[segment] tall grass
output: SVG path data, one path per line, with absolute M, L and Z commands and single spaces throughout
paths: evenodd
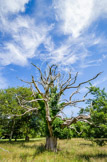
M 44 148 L 45 143 L 45 139 L 44 138 L 42 139 L 38 139 L 32 140 L 29 142 L 20 141 L 16 142 L 13 141 L 10 143 L 7 141 L 0 140 L 0 147 L 4 149 L 6 150 L 4 150 L 0 149 L 0 162 L 84 162 L 88 161 L 93 162 L 106 162 L 107 160 L 107 145 L 101 147 L 91 143 L 91 141 L 83 140 L 85 139 L 74 138 L 70 140 L 58 140 L 58 152 L 56 153 L 45 151 L 45 146 Z

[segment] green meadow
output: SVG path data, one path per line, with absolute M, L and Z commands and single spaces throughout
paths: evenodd
M 63 140 L 58 140 L 58 151 L 57 153 L 51 152 L 45 150 L 45 138 L 38 138 L 36 139 L 32 139 L 28 142 L 26 142 L 23 140 L 18 140 L 17 142 L 13 141 L 10 144 L 8 141 L 4 140 L 0 140 L 0 162 L 88 162 L 107 162 L 107 145 L 102 146 L 102 147 L 95 144 L 90 141 L 80 138 L 75 138 Z

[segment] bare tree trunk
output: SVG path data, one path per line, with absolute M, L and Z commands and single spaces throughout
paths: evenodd
M 26 135 L 25 140 L 26 141 L 28 142 L 29 141 L 29 137 L 30 136 Z
M 45 101 L 46 111 L 46 116 L 48 129 L 49 133 L 49 136 L 46 137 L 46 146 L 45 144 L 46 150 L 48 150 L 52 151 L 57 152 L 57 138 L 53 136 L 53 131 L 51 123 L 52 121 L 50 116 L 49 107 L 48 103 L 46 102 Z
M 45 145 L 46 149 L 47 150 L 48 150 L 52 151 L 57 152 L 57 138 L 52 136 L 53 137 L 46 137 L 46 147 Z
M 15 123 L 15 119 L 14 117 L 13 122 L 11 132 L 9 137 L 9 141 L 10 143 L 13 136 Z

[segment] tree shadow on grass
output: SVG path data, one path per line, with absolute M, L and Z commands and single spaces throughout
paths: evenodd
M 46 151 L 45 145 L 42 144 L 38 146 L 37 145 L 36 150 L 33 156 L 35 159 L 35 155 L 36 157 L 37 155 L 42 153 Z
M 20 160 L 23 161 L 27 161 L 27 157 L 30 156 L 28 153 L 24 153 L 20 154 Z
M 7 141 L 2 140 L 4 141 L 0 140 L 0 144 L 13 144 L 11 145 L 16 144 L 14 145 L 19 144 L 30 143 L 39 142 L 45 139 L 33 139 L 32 141 L 32 139 L 28 141 L 22 140 L 12 141 L 14 140 L 10 141 L 5 140 Z
M 33 155 L 32 155 L 28 153 L 24 153 L 20 154 L 20 157 L 21 161 L 27 161 L 27 158 L 30 157 L 31 157 L 32 160 L 34 160 L 36 156 L 46 151 L 45 149 L 45 145 L 41 144 L 40 146 L 34 145 L 30 147 L 28 146 L 23 146 L 26 148 L 32 148 L 30 149 L 35 148 L 35 151 Z
M 81 143 L 79 144 L 85 146 L 89 146 L 93 147 L 93 146 L 92 142 L 91 144 L 87 143 Z
M 79 155 L 79 159 L 81 159 L 81 158 L 85 160 L 90 161 L 91 158 L 93 158 L 97 160 L 98 158 L 102 159 L 103 158 L 107 158 L 107 153 L 99 153 L 95 155 L 89 154 L 90 155 L 82 154 L 84 155 Z
M 29 160 L 26 158 L 31 158 L 31 160 L 33 155 L 32 155 L 28 153 L 21 153 L 20 156 L 20 162 L 27 162 Z
M 32 158 L 32 161 L 34 161 L 34 160 L 37 155 L 41 154 L 47 150 L 45 149 L 45 145 L 42 144 L 38 146 L 35 145 L 32 148 L 35 148 L 35 151 L 31 158 Z M 21 158 L 22 160 L 26 160 L 29 155 L 27 155 L 26 154 L 24 156 L 21 156 Z M 30 156 L 31 156 L 31 155 Z M 23 158 L 23 159 L 22 158 Z
M 0 144 L 7 144 L 11 142 L 8 141 L 0 141 Z
M 37 149 L 38 145 L 34 144 L 35 145 L 27 145 L 24 143 L 23 143 L 19 146 L 22 147 L 25 149 L 35 149 L 33 148 Z

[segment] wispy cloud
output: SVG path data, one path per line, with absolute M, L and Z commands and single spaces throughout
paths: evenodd
M 107 52 L 107 40 L 103 33 L 97 33 L 97 25 L 93 24 L 102 17 L 107 19 L 107 0 L 64 0 L 53 0 L 52 2 L 43 0 L 37 0 L 34 13 L 30 15 L 26 13 L 26 6 L 31 0 L 0 0 L 0 31 L 1 37 L 0 42 L 1 40 L 0 49 L 0 66 L 6 66 L 12 64 L 23 66 L 27 65 L 30 59 L 34 58 L 36 56 L 43 60 L 50 60 L 50 62 L 60 64 L 64 66 L 70 66 L 75 71 L 87 68 L 93 66 L 97 66 L 101 65 L 104 60 L 107 59 L 106 50 Z
M 57 63 L 61 63 L 65 65 L 71 64 L 69 65 L 78 64 L 82 68 L 87 68 L 85 67 L 97 65 L 97 63 L 101 62 L 100 56 L 93 60 L 89 59 L 91 55 L 90 56 L 91 51 L 88 49 L 92 46 L 99 46 L 97 45 L 103 46 L 102 42 L 103 38 L 99 37 L 96 37 L 94 32 L 89 34 L 86 30 L 97 17 L 103 15 L 106 11 L 105 7 L 107 4 L 105 0 L 100 1 L 98 0 L 92 0 L 88 1 L 80 0 L 68 0 L 64 1 L 60 0 L 54 0 L 52 5 L 50 5 L 48 11 L 52 10 L 52 6 L 56 14 L 56 18 L 60 27 L 62 34 L 67 34 L 67 38 L 60 40 L 60 44 L 57 45 L 53 38 L 53 35 L 50 34 L 50 31 L 57 28 L 57 23 L 48 23 L 46 19 L 42 23 L 41 15 L 44 17 L 49 17 L 47 13 L 45 16 L 42 15 L 46 10 L 45 1 L 41 0 L 40 2 L 38 1 L 36 10 L 40 12 L 36 14 L 37 18 L 39 14 L 39 16 L 41 21 L 37 24 L 36 19 L 33 14 L 33 18 L 27 15 L 20 15 L 20 12 L 25 12 L 25 5 L 30 1 L 28 0 L 18 1 L 18 2 L 14 0 L 6 2 L 6 0 L 1 4 L 0 16 L 1 14 L 1 20 L 0 18 L 1 25 L 0 29 L 5 36 L 9 37 L 9 40 L 3 42 L 0 52 L 1 64 L 6 65 L 13 63 L 19 65 L 24 65 L 23 66 L 27 64 L 29 58 L 33 58 L 38 52 L 38 47 L 42 44 L 44 45 L 44 49 L 47 53 L 47 58 Z M 41 56 L 42 58 L 46 58 L 46 54 Z M 57 33 L 53 30 L 54 32 L 54 38 Z M 7 9 L 4 11 L 4 7 Z M 15 14 L 19 12 L 16 16 Z M 96 14 L 94 15 L 95 10 Z M 40 49 L 39 53 L 41 53 Z M 8 57 L 8 59 L 5 58 Z M 86 61 L 87 58 L 87 63 Z
M 49 38 L 48 37 L 47 35 L 52 26 L 43 25 L 38 25 L 35 20 L 35 18 L 32 18 L 28 16 L 21 16 L 20 14 L 16 16 L 10 20 L 4 13 L 3 14 L 1 9 L 2 18 L 4 18 L 0 20 L 1 24 L 1 31 L 5 33 L 5 37 L 7 34 L 8 39 L 4 41 L 1 47 L 0 52 L 0 56 L 1 62 L 0 62 L 2 65 L 15 64 L 23 66 L 26 65 L 29 58 L 33 58 L 35 55 L 37 49 L 41 43 L 42 43 Z M 10 14 L 14 12 L 15 13 L 19 11 L 24 11 L 24 7 L 28 0 L 20 1 L 17 3 L 15 2 L 12 4 L 13 8 L 11 8 L 11 4 L 10 1 L 6 3 L 4 0 L 4 3 L 0 6 L 2 6 L 1 8 L 7 7 L 7 11 L 11 12 Z
M 106 7 L 107 5 L 107 1 L 103 0 L 101 2 L 98 0 L 89 0 L 91 1 L 85 0 L 87 1 L 81 0 L 74 0 L 76 1 L 70 0 L 65 0 L 67 1 L 59 0 L 54 0 L 53 3 L 53 8 L 55 12 L 57 23 L 55 22 L 53 30 L 54 32 L 54 38 L 56 33 L 57 37 L 58 35 L 62 36 L 66 35 L 66 38 L 62 37 L 59 42 L 56 43 L 53 38 L 52 40 L 53 35 L 50 36 L 50 39 L 48 39 L 48 47 L 46 44 L 45 48 L 47 52 L 45 55 L 45 58 L 51 59 L 53 63 L 54 62 L 65 65 L 76 65 L 77 68 L 85 68 L 93 66 L 99 66 L 106 57 L 104 58 L 103 59 L 102 55 L 106 55 L 104 51 L 107 51 L 106 45 L 107 41 L 104 35 L 99 33 L 99 36 L 97 33 L 97 25 L 93 27 L 93 22 L 94 22 L 101 17 L 106 17 L 107 13 Z M 93 48 L 96 50 L 94 52 L 90 49 Z M 87 31 L 91 28 L 90 27 L 94 29 L 90 31 Z M 44 59 L 44 55 L 41 55 L 41 58 Z
M 60 44 L 56 45 L 51 38 L 50 40 L 49 38 L 49 43 L 48 41 L 49 46 L 48 46 L 50 50 L 46 49 L 49 51 L 44 55 L 49 59 L 53 61 L 52 62 L 60 64 L 66 66 L 64 65 L 70 66 L 68 65 L 72 66 L 77 65 L 75 66 L 76 70 L 77 70 L 81 68 L 82 69 L 89 67 L 96 66 L 100 66 L 105 59 L 107 58 L 105 53 L 105 49 L 104 47 L 107 42 L 106 39 L 105 40 L 103 36 L 96 36 L 96 35 L 93 31 L 91 34 L 87 33 L 84 35 L 79 36 L 78 38 L 74 38 L 70 36 L 67 36 L 67 38 L 61 41 Z M 91 48 L 95 48 L 95 51 L 92 52 L 90 49 Z M 43 58 L 44 60 L 44 56 L 42 55 L 40 55 L 42 60 Z M 101 51 L 100 52 L 100 53 L 97 52 Z
M 105 16 L 105 13 L 107 13 L 107 1 L 105 0 L 99 1 L 101 0 L 74 0 L 76 1 L 70 0 L 65 0 L 67 1 L 59 0 L 54 0 L 54 7 L 56 14 L 56 19 L 60 24 L 59 26 L 61 31 L 65 34 L 71 35 L 71 34 L 75 37 L 77 37 L 86 30 L 89 25 L 99 17 L 101 16 Z

